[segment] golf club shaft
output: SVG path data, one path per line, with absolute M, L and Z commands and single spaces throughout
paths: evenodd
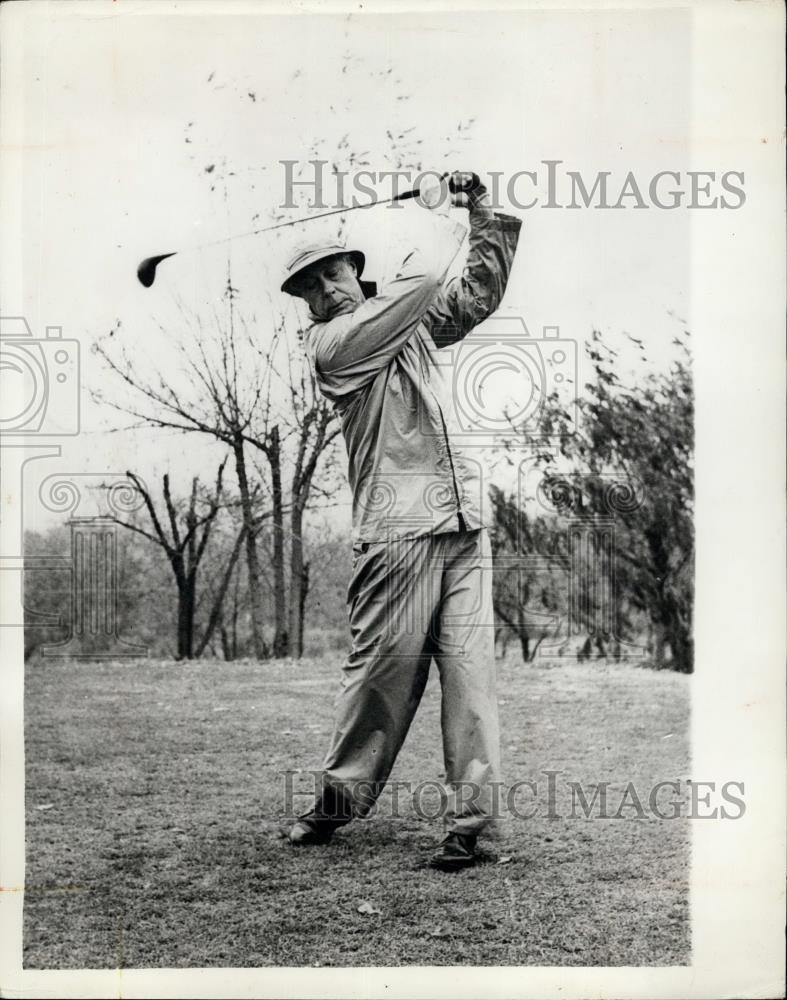
M 394 197 L 373 202 L 366 205 L 359 205 L 339 208 L 315 215 L 278 223 L 243 233 L 233 235 L 187 248 L 185 252 L 200 250 L 219 245 L 238 239 L 257 235 L 282 228 L 355 210 L 369 208 L 375 205 L 384 204 L 415 197 L 420 191 L 413 190 Z M 157 266 L 167 259 L 175 255 L 180 251 L 173 251 L 167 253 L 146 258 L 140 263 L 137 269 L 137 277 L 141 284 L 147 288 L 151 287 L 155 280 Z
M 278 229 L 360 209 L 364 209 L 384 204 L 415 198 L 421 193 L 419 187 L 389 198 L 377 200 L 365 205 L 357 205 L 339 208 L 307 217 L 282 222 L 243 233 L 232 235 L 188 248 L 193 251 L 223 244 L 232 240 L 253 236 Z M 157 265 L 179 252 L 174 251 L 144 259 L 137 268 L 137 278 L 144 287 L 151 287 L 155 279 Z M 470 191 L 480 183 L 476 174 L 457 174 L 450 175 L 448 186 L 452 193 L 459 191 Z M 440 179 L 444 180 L 449 174 L 443 174 Z
M 282 228 L 356 210 L 370 208 L 378 205 L 411 199 L 420 195 L 420 187 L 415 188 L 389 198 L 376 200 L 367 204 L 343 207 L 303 218 L 279 223 L 251 231 L 220 239 L 200 246 L 195 249 L 217 245 L 233 239 L 256 235 Z M 451 175 L 448 185 L 450 192 L 454 194 L 458 191 L 471 190 L 480 183 L 478 176 L 474 174 L 463 174 L 459 175 Z M 444 180 L 449 174 L 445 173 L 440 176 L 440 180 Z M 455 183 L 454 176 L 461 178 Z
M 273 225 L 223 238 L 218 240 L 203 244 L 192 249 L 200 249 L 220 244 L 235 239 L 252 236 L 282 228 L 360 209 L 365 209 L 379 205 L 414 198 L 421 192 L 417 189 L 390 198 L 377 200 L 368 204 L 343 207 L 314 215 L 278 223 Z

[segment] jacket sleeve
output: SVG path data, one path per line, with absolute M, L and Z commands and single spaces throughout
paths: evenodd
M 522 222 L 514 217 L 496 213 L 493 218 L 471 217 L 470 244 L 465 268 L 462 275 L 453 279 L 446 285 L 428 311 L 425 320 L 435 345 L 439 348 L 459 341 L 498 308 L 506 287 L 517 246 Z
M 318 377 L 332 390 L 353 391 L 371 379 L 397 355 L 423 319 L 439 292 L 447 272 L 461 245 L 467 228 L 460 223 L 435 215 L 432 230 L 433 238 L 408 253 L 400 266 L 394 279 L 387 283 L 379 294 L 363 302 L 353 313 L 339 316 L 325 323 L 316 323 L 309 333 L 310 351 Z

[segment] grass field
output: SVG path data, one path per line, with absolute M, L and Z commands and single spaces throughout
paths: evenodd
M 521 799 L 521 808 L 539 803 L 537 817 L 502 819 L 497 837 L 484 842 L 484 864 L 451 876 L 424 867 L 440 832 L 440 821 L 420 816 L 405 797 L 401 816 L 391 817 L 384 798 L 378 815 L 341 830 L 331 846 L 297 851 L 281 837 L 287 823 L 282 771 L 318 768 L 330 732 L 340 661 L 212 662 L 47 663 L 28 667 L 26 686 L 27 849 L 24 962 L 26 968 L 63 968 L 306 965 L 669 965 L 689 962 L 689 821 L 664 821 L 626 808 L 619 819 L 571 817 L 571 798 L 563 782 L 608 783 L 612 814 L 630 780 L 645 803 L 653 783 L 687 776 L 690 677 L 605 663 L 524 665 L 513 656 L 498 665 L 505 781 L 537 780 L 539 794 Z M 439 690 L 434 676 L 392 777 L 413 782 L 440 777 Z M 545 770 L 557 771 L 557 798 L 550 818 Z

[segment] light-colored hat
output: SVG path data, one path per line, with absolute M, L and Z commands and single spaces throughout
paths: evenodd
M 309 267 L 321 260 L 341 254 L 349 254 L 355 262 L 357 274 L 359 280 L 365 265 L 365 255 L 359 250 L 348 250 L 343 243 L 320 243 L 301 244 L 294 249 L 285 267 L 286 277 L 281 287 L 282 291 L 292 295 L 297 295 L 295 289 L 297 276 Z

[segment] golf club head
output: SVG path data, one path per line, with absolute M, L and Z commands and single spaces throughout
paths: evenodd
M 137 270 L 137 276 L 141 284 L 147 288 L 151 287 L 155 279 L 157 266 L 164 260 L 175 255 L 175 251 L 161 255 L 154 256 L 144 259 L 140 264 Z

